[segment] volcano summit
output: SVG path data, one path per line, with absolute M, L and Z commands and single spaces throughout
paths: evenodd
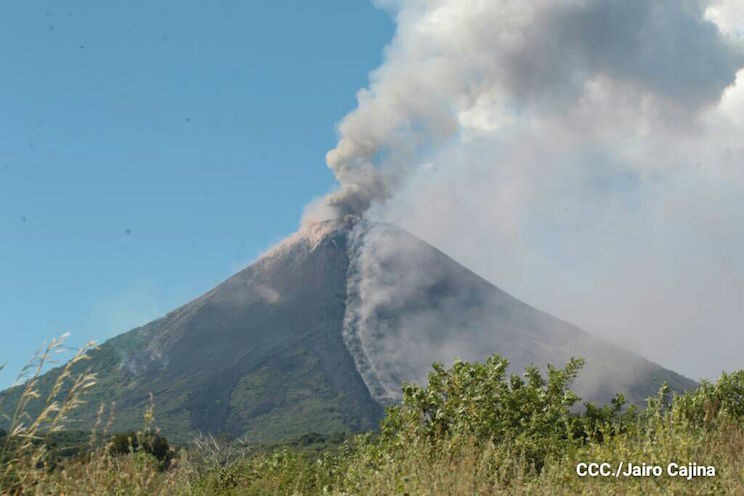
M 509 360 L 515 372 L 530 364 L 562 366 L 571 356 L 586 358 L 587 364 L 574 387 L 587 400 L 606 401 L 619 391 L 636 403 L 653 394 L 665 380 L 676 391 L 694 386 L 694 382 L 628 352 L 608 344 L 571 325 L 532 308 L 492 285 L 428 244 L 396 227 L 349 219 L 310 225 L 287 239 L 245 269 L 197 299 L 148 324 L 108 340 L 92 352 L 87 364 L 99 377 L 73 427 L 89 429 L 94 423 L 99 404 L 115 402 L 114 431 L 141 428 L 142 416 L 152 392 L 157 423 L 169 438 L 183 440 L 197 432 L 222 433 L 259 442 L 271 442 L 314 431 L 324 433 L 375 429 L 385 405 L 397 401 L 402 381 L 423 381 L 434 360 L 449 363 L 456 357 L 478 361 L 497 351 Z M 18 391 L 9 389 L 3 409 L 10 408 Z M 59 372 L 53 369 L 41 380 L 48 385 Z

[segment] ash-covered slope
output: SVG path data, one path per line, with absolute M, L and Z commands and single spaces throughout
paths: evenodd
M 344 338 L 374 398 L 384 404 L 399 400 L 401 381 L 423 382 L 434 360 L 449 364 L 456 357 L 466 360 L 482 360 L 496 351 L 509 360 L 512 371 L 521 373 L 528 364 L 544 367 L 548 364 L 562 366 L 572 357 L 586 358 L 587 363 L 573 387 L 586 401 L 607 402 L 618 392 L 623 392 L 630 401 L 640 403 L 657 392 L 663 382 L 667 381 L 673 390 L 680 391 L 694 387 L 694 382 L 627 351 L 607 343 L 569 324 L 525 304 L 475 274 L 426 243 L 393 225 L 358 225 L 350 238 L 351 264 Z
M 157 423 L 168 437 L 183 440 L 198 432 L 223 433 L 268 442 L 309 432 L 359 431 L 375 428 L 383 410 L 381 405 L 397 400 L 401 382 L 423 380 L 433 361 L 451 362 L 455 357 L 479 360 L 497 351 L 509 359 L 517 371 L 530 363 L 562 365 L 570 356 L 582 356 L 589 362 L 577 386 L 586 399 L 604 401 L 620 390 L 636 402 L 654 393 L 664 380 L 680 391 L 695 383 L 627 352 L 608 345 L 571 326 L 518 301 L 422 241 L 392 226 L 347 222 L 323 223 L 293 236 L 250 266 L 202 296 L 160 319 L 109 340 L 91 354 L 88 364 L 100 377 L 74 427 L 91 428 L 99 405 L 116 401 L 114 431 L 140 427 L 149 396 L 153 394 Z M 49 384 L 57 372 L 52 370 L 43 380 Z M 15 391 L 2 407 L 10 408 Z

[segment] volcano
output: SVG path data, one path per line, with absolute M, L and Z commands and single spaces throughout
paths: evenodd
M 198 432 L 242 436 L 253 442 L 273 442 L 307 433 L 354 432 L 375 429 L 387 405 L 399 400 L 402 382 L 423 382 L 434 360 L 449 364 L 456 358 L 479 361 L 496 352 L 508 359 L 514 372 L 520 372 L 528 364 L 562 366 L 571 356 L 585 358 L 587 363 L 574 388 L 586 400 L 606 402 L 618 391 L 637 404 L 655 393 L 664 381 L 678 392 L 694 386 L 694 382 L 631 353 L 604 342 L 571 325 L 535 309 L 504 292 L 423 241 L 394 226 L 350 218 L 311 225 L 288 238 L 245 269 L 197 299 L 148 324 L 108 340 L 91 353 L 85 365 L 98 374 L 98 382 L 87 397 L 87 403 L 74 418 L 72 427 L 91 429 L 100 405 L 115 403 L 112 431 L 139 429 L 151 395 L 157 424 L 170 439 L 186 440 Z M 18 389 L 5 392 L 4 410 L 11 408 Z M 51 383 L 59 368 L 42 377 L 42 385 Z

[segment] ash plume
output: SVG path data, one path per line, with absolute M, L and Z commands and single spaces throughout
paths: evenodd
M 699 1 L 695 0 L 570 0 L 565 2 L 496 0 L 379 0 L 375 3 L 395 18 L 396 33 L 384 53 L 384 62 L 370 74 L 368 87 L 357 92 L 357 107 L 338 124 L 339 141 L 325 159 L 339 182 L 339 189 L 308 207 L 302 224 L 354 214 L 400 225 L 526 301 L 694 377 L 709 377 L 742 364 L 732 351 L 744 346 L 738 327 L 744 318 L 744 264 L 735 254 L 744 251 L 744 235 L 732 226 L 744 225 L 744 149 L 741 138 L 744 134 L 744 8 L 740 0 Z
M 672 117 L 690 119 L 703 107 L 716 103 L 724 89 L 735 81 L 736 71 L 743 63 L 742 53 L 705 15 L 704 5 L 696 0 L 651 2 L 619 0 L 557 2 L 538 0 L 532 2 L 465 0 L 443 0 L 422 2 L 417 0 L 379 0 L 377 5 L 390 11 L 398 25 L 395 37 L 385 50 L 385 62 L 370 74 L 370 86 L 357 92 L 358 106 L 339 123 L 339 143 L 325 156 L 341 187 L 325 199 L 329 215 L 361 214 L 375 202 L 384 201 L 397 191 L 424 155 L 462 132 L 464 128 L 494 128 L 502 120 L 532 114 L 560 115 L 578 105 L 592 84 L 612 84 L 616 89 L 649 99 Z

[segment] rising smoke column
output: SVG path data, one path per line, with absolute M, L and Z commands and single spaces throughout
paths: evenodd
M 370 85 L 358 93 L 358 106 L 338 124 L 339 143 L 326 157 L 339 182 L 339 189 L 307 210 L 305 221 L 355 214 L 399 224 L 525 300 L 693 376 L 714 375 L 717 367 L 735 368 L 736 357 L 724 353 L 744 346 L 735 331 L 744 319 L 744 265 L 735 254 L 744 251 L 744 234 L 732 226 L 744 225 L 744 211 L 737 203 L 744 194 L 744 59 L 742 55 L 744 7 L 741 1 L 631 0 L 508 1 L 504 0 L 380 0 L 376 4 L 390 13 L 398 29 L 385 51 L 384 63 L 370 74 Z
M 690 118 L 703 107 L 714 102 L 734 80 L 737 68 L 742 65 L 742 54 L 706 18 L 702 3 L 693 0 L 665 0 L 654 2 L 635 0 L 579 1 L 440 0 L 380 0 L 376 3 L 394 16 L 397 27 L 395 37 L 385 51 L 385 62 L 370 74 L 370 86 L 357 92 L 358 106 L 339 123 L 339 142 L 325 157 L 341 186 L 324 201 L 336 216 L 364 213 L 374 201 L 383 201 L 394 194 L 426 154 L 462 132 L 463 127 L 499 127 L 500 121 L 516 116 L 564 113 L 583 98 L 587 85 L 603 77 L 642 99 L 646 97 L 675 117 Z

